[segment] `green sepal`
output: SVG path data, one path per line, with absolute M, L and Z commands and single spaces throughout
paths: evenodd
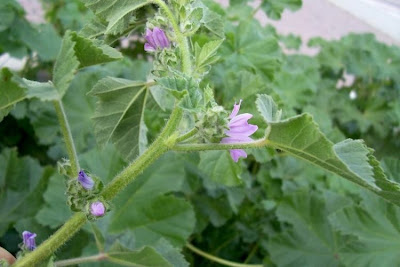
M 91 190 L 85 189 L 80 183 L 76 177 L 67 181 L 67 189 L 66 193 L 68 197 L 67 202 L 68 206 L 70 207 L 72 211 L 77 212 L 86 210 L 86 206 L 89 200 L 96 198 L 100 193 L 104 187 L 103 183 L 99 178 L 92 174 L 88 172 L 85 173 L 94 181 L 94 185 Z

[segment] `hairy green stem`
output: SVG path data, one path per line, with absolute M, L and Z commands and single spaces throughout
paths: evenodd
M 184 141 L 192 137 L 197 134 L 198 130 L 197 128 L 193 128 L 193 129 L 186 133 L 178 137 L 176 140 L 177 143 Z
M 68 266 L 72 265 L 76 265 L 82 263 L 92 262 L 96 262 L 101 261 L 107 259 L 107 254 L 103 253 L 102 253 L 95 255 L 91 256 L 74 258 L 55 262 L 55 266 L 58 267 Z
M 108 184 L 103 190 L 102 195 L 106 200 L 111 200 L 141 173 L 147 167 L 164 153 L 174 147 L 177 141 L 177 137 L 174 133 L 180 122 L 183 112 L 181 108 L 175 106 L 167 123 L 163 130 L 158 137 L 146 151 L 127 167 Z M 76 213 L 53 235 L 32 252 L 19 260 L 13 266 L 18 267 L 33 266 L 49 257 L 53 253 L 76 233 L 86 222 L 86 215 L 82 213 Z M 165 3 L 161 0 L 153 0 L 152 2 L 157 4 L 163 9 L 171 23 L 175 32 L 177 38 L 177 42 L 181 52 L 182 66 L 182 71 L 186 74 L 190 75 L 192 70 L 189 45 L 187 38 L 181 32 L 174 15 Z M 77 176 L 79 169 L 79 165 L 73 140 L 61 101 L 54 101 L 54 105 L 59 119 L 67 147 L 68 154 L 70 158 L 72 167 Z
M 75 214 L 58 230 L 49 238 L 39 246 L 33 251 L 17 261 L 12 267 L 28 267 L 35 266 L 39 263 L 47 258 L 74 235 L 84 225 L 86 221 L 86 215 L 81 212 Z
M 166 125 L 163 130 L 146 152 L 142 154 L 139 158 L 123 170 L 103 191 L 103 197 L 107 200 L 111 200 L 115 195 L 121 191 L 148 166 L 164 153 L 176 144 L 176 138 L 172 133 L 174 132 L 182 117 L 182 109 L 175 107 Z M 32 266 L 46 259 L 75 234 L 86 222 L 86 215 L 82 213 L 76 213 L 54 234 L 32 252 L 16 262 L 13 266 L 18 267 Z
M 216 150 L 223 150 L 238 149 L 259 148 L 267 146 L 270 142 L 268 140 L 263 138 L 252 142 L 242 143 L 237 143 L 225 144 L 219 143 L 185 144 L 176 144 L 172 149 L 172 150 L 179 151 L 184 151 L 188 152 L 193 151 Z
M 167 5 L 163 0 L 152 0 L 152 2 L 156 4 L 161 8 L 162 8 L 169 20 L 172 26 L 176 36 L 176 40 L 178 44 L 178 46 L 181 52 L 182 65 L 182 69 L 183 73 L 190 75 L 192 71 L 189 44 L 187 39 L 183 33 L 181 31 L 174 15 Z
M 244 264 L 226 260 L 220 258 L 207 253 L 197 248 L 191 244 L 187 243 L 186 246 L 189 249 L 195 253 L 206 258 L 210 260 L 221 264 L 226 266 L 239 267 L 263 267 L 263 265 L 261 264 Z
M 59 122 L 66 147 L 68 156 L 71 164 L 72 172 L 73 176 L 77 177 L 80 169 L 79 163 L 72 135 L 67 118 L 66 114 L 64 110 L 63 104 L 61 100 L 55 100 L 53 102 Z
M 164 153 L 170 149 L 176 142 L 176 138 L 170 137 L 175 130 L 179 123 L 182 116 L 182 109 L 176 107 L 171 114 L 170 118 L 161 134 L 159 136 L 145 152 L 124 170 L 107 185 L 103 191 L 102 195 L 105 200 L 111 200 L 115 195 L 121 191 L 139 174 L 147 167 L 157 159 Z

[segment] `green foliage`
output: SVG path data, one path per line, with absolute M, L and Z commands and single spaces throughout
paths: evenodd
M 239 165 L 232 161 L 230 156 L 227 151 L 211 151 L 207 152 L 202 152 L 200 155 L 200 159 L 199 168 L 203 170 L 210 178 L 212 180 L 218 183 L 223 184 L 227 186 L 233 186 L 241 184 L 241 180 L 240 175 L 241 169 Z
M 0 73 L 0 245 L 14 253 L 25 229 L 37 233 L 37 244 L 43 243 L 73 214 L 66 205 L 66 180 L 52 168 L 67 155 L 52 101 L 63 102 L 82 169 L 89 171 L 109 187 L 122 186 L 112 178 L 126 176 L 132 182 L 110 202 L 111 211 L 91 225 L 85 225 L 79 233 L 58 250 L 50 261 L 78 257 L 107 256 L 82 266 L 218 266 L 182 247 L 188 242 L 214 256 L 237 262 L 270 266 L 399 266 L 399 188 L 400 111 L 399 48 L 379 43 L 369 34 L 350 34 L 335 42 L 315 38 L 308 44 L 321 50 L 316 56 L 282 53 L 288 49 L 298 50 L 302 40 L 294 35 L 280 36 L 271 26 L 263 27 L 252 18 L 254 10 L 244 0 L 234 0 L 226 10 L 213 1 L 168 0 L 169 13 L 148 1 L 99 0 L 43 1 L 47 22 L 42 25 L 31 25 L 24 17 L 24 11 L 15 0 L 0 2 L 0 51 L 29 59 L 21 71 L 12 72 L 5 68 Z M 249 113 L 254 115 L 250 122 L 260 128 L 252 137 L 256 141 L 245 149 L 249 156 L 235 164 L 228 151 L 203 151 L 199 153 L 168 152 L 156 160 L 164 152 L 178 147 L 223 147 L 220 141 L 225 135 L 232 105 L 242 100 L 240 114 Z M 145 20 L 148 28 L 161 27 L 172 43 L 169 49 L 147 54 L 142 47 Z M 274 19 L 280 18 L 285 9 L 296 10 L 302 5 L 300 0 L 264 0 L 258 8 Z M 172 109 L 182 108 L 182 120 L 167 136 L 159 133 L 170 127 L 171 122 L 166 124 Z M 127 175 L 127 169 L 154 161 L 151 166 Z M 186 55 L 191 66 L 183 68 L 182 60 Z M 157 144 L 146 152 L 147 147 L 155 138 Z M 185 37 L 190 53 L 186 52 Z M 165 15 L 175 17 L 176 23 Z
M 276 213 L 280 221 L 290 223 L 293 228 L 278 235 L 274 236 L 268 244 L 268 248 L 272 256 L 272 260 L 280 266 L 319 266 L 323 265 L 332 266 L 340 266 L 340 253 L 346 251 L 344 247 L 351 239 L 346 237 L 342 237 L 338 232 L 324 222 L 324 218 L 331 213 L 346 205 L 347 201 L 338 197 L 334 198 L 333 203 L 324 202 L 322 198 L 314 194 L 299 193 L 284 198 L 282 203 L 278 207 Z
M 118 233 L 130 229 L 134 235 L 137 241 L 136 246 L 153 244 L 162 237 L 169 241 L 175 246 L 182 246 L 194 227 L 195 218 L 191 206 L 185 200 L 172 196 L 164 196 L 166 193 L 179 190 L 182 184 L 183 172 L 182 163 L 176 155 L 168 154 L 155 163 L 156 169 L 149 168 L 119 196 L 114 203 L 120 208 L 112 215 L 109 231 L 113 233 Z
M 148 91 L 146 82 L 131 81 L 124 79 L 110 77 L 100 80 L 89 93 L 90 94 L 99 97 L 99 99 L 93 120 L 95 124 L 95 133 L 99 144 L 104 145 L 109 142 L 114 143 L 122 155 L 128 160 L 133 159 L 137 154 L 141 153 L 145 150 L 147 143 L 147 139 L 146 135 L 147 129 L 144 123 L 144 113 Z
M 19 218 L 26 218 L 34 216 L 40 208 L 43 202 L 42 193 L 46 190 L 48 181 L 54 169 L 49 168 L 42 168 L 39 164 L 37 160 L 27 157 L 19 158 L 15 149 L 7 149 L 2 151 L 0 163 L 0 180 L 1 192 L 0 197 L 1 201 L 0 210 L 0 216 L 1 220 L 0 227 L 0 233 L 4 233 L 7 229 L 9 224 L 13 223 L 19 220 Z
M 263 0 L 261 6 L 262 10 L 265 11 L 268 16 L 269 17 L 276 20 L 281 18 L 282 12 L 283 14 L 284 9 L 288 9 L 292 11 L 295 11 L 302 7 L 302 0 Z
M 82 2 L 90 9 L 100 18 L 104 20 L 108 23 L 105 33 L 117 34 L 122 32 L 126 28 L 128 27 L 131 20 L 132 12 L 141 7 L 149 3 L 149 1 L 141 0 L 128 1 L 120 0 L 109 0 L 105 1 L 95 0 L 83 0 Z

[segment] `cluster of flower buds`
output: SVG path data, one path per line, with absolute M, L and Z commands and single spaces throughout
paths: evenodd
M 85 211 L 89 219 L 94 219 L 98 217 L 104 216 L 108 209 L 108 205 L 98 196 L 103 188 L 103 184 L 100 179 L 91 174 L 87 174 L 84 170 L 80 170 L 77 178 L 69 180 L 67 187 L 68 203 L 72 211 Z
M 222 106 L 215 105 L 203 113 L 198 116 L 199 118 L 196 124 L 196 128 L 198 129 L 198 134 L 203 141 L 208 142 L 217 142 L 227 135 L 225 133 L 228 129 L 228 122 L 227 113 Z

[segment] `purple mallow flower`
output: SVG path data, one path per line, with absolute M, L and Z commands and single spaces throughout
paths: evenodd
M 102 216 L 105 214 L 105 207 L 103 203 L 99 201 L 91 203 L 90 208 L 90 213 L 93 215 L 97 217 Z
M 93 188 L 94 184 L 94 183 L 93 179 L 89 176 L 82 170 L 80 170 L 78 176 L 78 180 L 79 182 L 85 189 L 90 190 Z
M 145 51 L 150 52 L 156 51 L 159 47 L 161 49 L 170 47 L 170 43 L 165 33 L 162 29 L 156 27 L 152 30 L 148 29 L 147 28 L 145 38 L 147 42 L 145 43 L 144 47 Z
M 36 235 L 35 233 L 32 233 L 28 231 L 24 231 L 22 234 L 23 239 L 23 243 L 26 248 L 31 251 L 33 251 L 36 247 L 35 239 Z
M 232 112 L 229 117 L 230 121 L 228 124 L 229 129 L 225 133 L 228 137 L 222 138 L 221 143 L 227 144 L 234 143 L 249 142 L 253 140 L 249 136 L 256 132 L 259 126 L 253 125 L 248 123 L 248 120 L 254 115 L 247 113 L 237 115 L 239 111 L 242 100 L 240 100 L 239 104 L 235 104 Z M 242 149 L 231 149 L 230 152 L 232 159 L 237 163 L 240 157 L 246 158 L 247 156 L 246 152 Z

